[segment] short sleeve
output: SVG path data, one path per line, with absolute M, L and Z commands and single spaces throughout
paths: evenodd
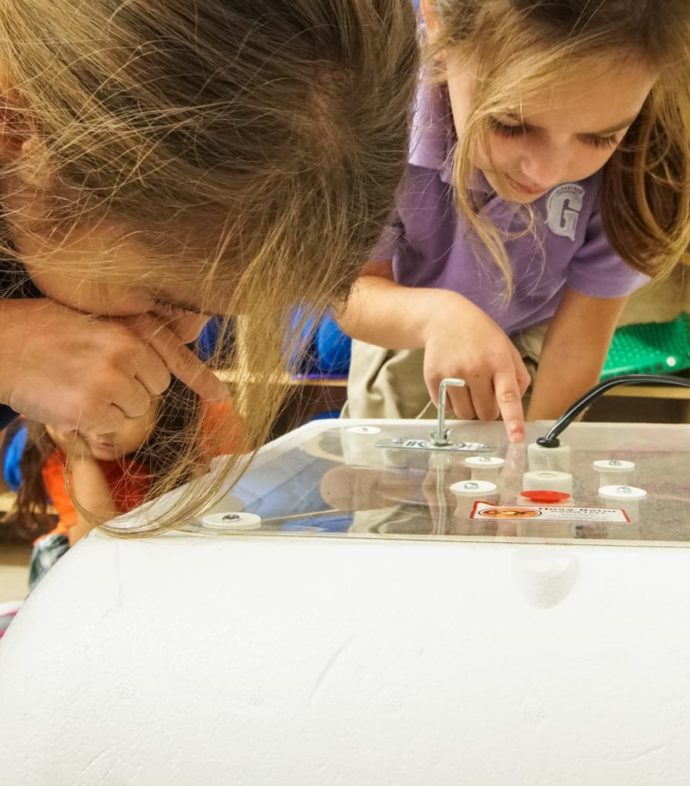
M 603 227 L 600 210 L 592 213 L 586 232 L 585 241 L 572 260 L 568 270 L 567 281 L 569 287 L 582 294 L 593 297 L 606 298 L 622 297 L 630 294 L 649 281 L 649 277 L 636 271 L 624 262 L 611 246 Z

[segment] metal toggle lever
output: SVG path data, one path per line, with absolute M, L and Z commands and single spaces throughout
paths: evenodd
M 444 378 L 440 384 L 439 389 L 439 398 L 437 426 L 436 431 L 430 431 L 430 444 L 435 447 L 447 447 L 450 443 L 448 438 L 449 430 L 446 426 L 445 418 L 445 414 L 447 391 L 447 387 L 465 387 L 466 381 L 460 378 Z
M 455 378 L 444 378 L 440 384 L 439 389 L 439 401 L 437 427 L 429 433 L 429 440 L 424 440 L 400 437 L 385 439 L 375 443 L 376 447 L 416 450 L 441 450 L 449 452 L 469 452 L 473 453 L 491 451 L 491 447 L 485 443 L 473 442 L 452 442 L 448 439 L 450 430 L 446 425 L 446 418 L 445 414 L 447 387 L 462 387 L 466 384 L 463 379 Z

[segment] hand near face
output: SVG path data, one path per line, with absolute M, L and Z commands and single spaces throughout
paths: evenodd
M 47 299 L 9 300 L 0 302 L 0 314 L 4 328 L 2 352 L 0 356 L 0 400 L 32 419 L 53 424 L 60 431 L 80 430 L 95 433 L 111 433 L 118 430 L 125 419 L 142 416 L 150 408 L 152 399 L 167 389 L 173 374 L 205 399 L 227 399 L 226 387 L 184 345 L 182 340 L 160 320 L 149 314 L 119 319 L 98 318 L 78 312 Z

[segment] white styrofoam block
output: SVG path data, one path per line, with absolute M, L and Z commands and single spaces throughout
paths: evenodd
M 179 535 L 125 542 L 92 535 L 60 561 L 27 602 L 0 645 L 0 734 L 5 752 L 0 781 L 8 786 L 183 786 L 236 783 L 245 786 L 539 786 L 597 784 L 609 786 L 687 786 L 690 769 L 690 628 L 686 603 L 690 587 L 690 549 L 254 537 L 196 538 Z

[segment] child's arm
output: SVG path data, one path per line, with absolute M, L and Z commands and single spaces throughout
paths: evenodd
M 515 347 L 499 326 L 479 308 L 459 294 L 443 289 L 406 287 L 392 281 L 391 262 L 377 262 L 367 266 L 356 284 L 345 308 L 337 317 L 345 332 L 356 338 L 392 349 L 425 348 L 424 377 L 432 400 L 437 403 L 439 382 L 445 377 L 462 377 L 467 383 L 467 388 L 453 388 L 448 394 L 455 414 L 460 418 L 491 420 L 501 415 L 511 440 L 516 441 L 524 437 L 524 418 L 521 399 L 529 384 L 529 376 Z
M 91 453 L 87 443 L 75 432 L 58 431 L 49 426 L 47 430 L 51 438 L 65 454 L 67 458 L 67 466 L 65 470 L 71 476 L 71 490 L 75 500 L 92 515 L 93 519 L 86 517 L 76 506 L 76 523 L 69 528 L 68 536 L 70 547 L 87 534 L 97 523 L 107 521 L 117 516 L 119 512 L 114 502 L 110 488 L 98 463 Z
M 572 290 L 567 290 L 557 312 L 549 326 L 544 345 L 528 413 L 529 420 L 558 418 L 573 402 L 598 382 L 615 327 L 628 297 L 608 298 L 597 298 L 584 295 Z

